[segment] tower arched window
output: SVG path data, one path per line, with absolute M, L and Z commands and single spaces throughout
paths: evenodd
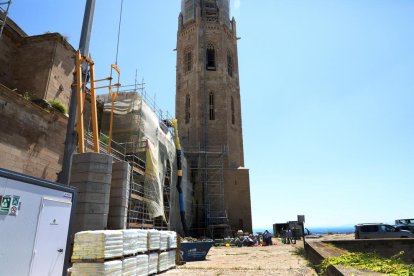
M 227 56 L 227 65 L 228 73 L 230 77 L 233 77 L 234 68 L 233 63 L 233 57 L 230 51 L 228 51 Z
M 187 125 L 190 121 L 191 114 L 190 111 L 190 95 L 187 94 L 186 96 L 185 105 L 185 122 Z
M 234 104 L 234 100 L 232 96 L 231 98 L 231 119 L 233 126 L 235 123 L 235 113 Z
M 211 120 L 215 120 L 215 110 L 214 97 L 214 93 L 212 92 L 210 92 L 209 97 L 209 119 Z
M 212 43 L 208 43 L 206 51 L 206 63 L 207 61 L 206 68 L 207 70 L 214 71 L 216 70 L 216 53 L 214 45 Z
M 186 49 L 184 53 L 184 71 L 187 73 L 191 71 L 192 70 L 193 60 L 193 54 L 192 49 Z

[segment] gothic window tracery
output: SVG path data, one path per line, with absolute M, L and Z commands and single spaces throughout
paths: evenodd
M 211 71 L 215 71 L 216 69 L 216 53 L 215 49 L 214 44 L 210 43 L 208 43 L 206 51 L 206 58 L 207 60 L 206 69 Z
M 184 71 L 187 73 L 191 71 L 193 66 L 193 53 L 191 48 L 187 48 L 184 53 Z

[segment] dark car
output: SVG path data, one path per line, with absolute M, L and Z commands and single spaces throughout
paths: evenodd
M 404 225 L 396 225 L 395 227 L 396 229 L 410 231 L 412 233 L 414 233 L 414 226 Z
M 355 225 L 355 239 L 371 239 L 394 238 L 414 238 L 414 234 L 409 231 L 403 230 L 398 229 L 393 226 L 381 223 L 366 223 L 364 224 L 359 224 Z

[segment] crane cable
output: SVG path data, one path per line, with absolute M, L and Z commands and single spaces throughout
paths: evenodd
M 115 64 L 118 65 L 118 56 L 119 48 L 120 38 L 121 24 L 122 20 L 123 4 L 123 0 L 121 0 L 120 14 L 119 17 L 118 31 L 117 42 L 116 55 Z

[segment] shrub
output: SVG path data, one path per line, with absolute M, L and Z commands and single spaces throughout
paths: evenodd
M 49 104 L 54 108 L 64 114 L 65 114 L 67 113 L 67 109 L 65 105 L 58 99 L 54 99 L 50 101 L 49 100 Z
M 400 258 L 404 253 L 403 251 L 389 259 L 381 257 L 375 253 L 370 253 L 350 252 L 337 257 L 330 257 L 325 259 L 322 263 L 320 267 L 320 275 L 324 275 L 329 265 L 342 265 L 342 266 L 382 273 L 390 274 L 395 275 L 414 275 L 414 265 L 405 264 Z

